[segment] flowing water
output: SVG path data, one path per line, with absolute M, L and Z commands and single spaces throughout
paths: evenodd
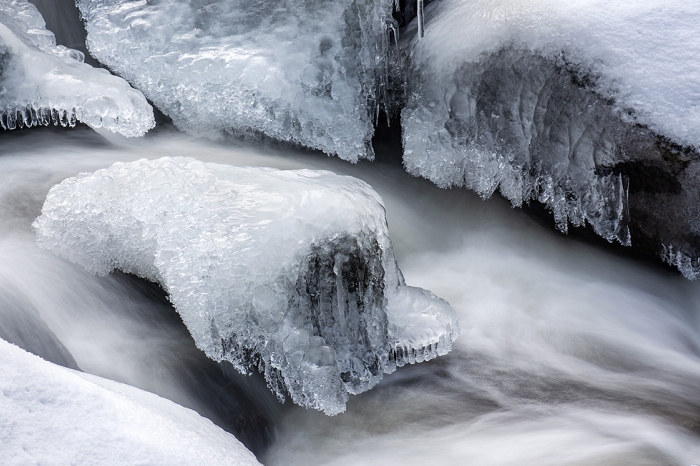
M 64 346 L 81 370 L 140 387 L 192 408 L 238 436 L 267 465 L 453 465 L 585 465 L 694 464 L 700 462 L 700 286 L 664 268 L 621 257 L 561 235 L 497 198 L 485 202 L 465 190 L 443 190 L 405 173 L 399 165 L 377 161 L 354 165 L 321 155 L 292 149 L 204 143 L 167 130 L 137 142 L 103 137 L 85 128 L 69 130 L 40 129 L 0 133 L 0 302 L 7 314 L 39 316 L 47 325 L 30 337 L 52 355 L 60 352 L 51 341 Z M 35 246 L 31 225 L 49 188 L 66 177 L 123 161 L 166 156 L 192 156 L 205 161 L 241 165 L 325 169 L 362 178 L 383 196 L 396 256 L 408 284 L 429 289 L 448 301 L 459 314 L 462 333 L 451 354 L 426 363 L 402 368 L 367 393 L 351 398 L 346 413 L 333 417 L 276 402 L 259 377 L 245 377 L 206 359 L 196 348 L 160 288 L 125 274 L 95 277 Z M 380 160 L 391 160 L 391 154 L 380 153 Z M 25 332 L 36 320 L 25 319 Z
M 139 141 L 129 141 L 79 128 L 72 130 L 39 129 L 0 133 L 0 316 L 4 338 L 13 338 L 47 359 L 148 390 L 194 409 L 241 439 L 267 466 L 316 465 L 688 465 L 700 463 L 700 286 L 667 269 L 621 257 L 561 235 L 500 199 L 484 201 L 464 190 L 443 190 L 405 173 L 397 162 L 398 147 L 376 146 L 378 162 L 353 165 L 320 154 L 280 148 L 209 144 L 185 136 L 167 128 Z M 365 179 L 383 197 L 396 256 L 408 284 L 429 289 L 452 304 L 460 318 L 462 333 L 450 355 L 398 370 L 369 392 L 351 398 L 346 413 L 333 417 L 276 402 L 259 376 L 243 377 L 230 367 L 209 361 L 195 345 L 160 287 L 121 273 L 98 278 L 36 247 L 31 226 L 50 187 L 69 176 L 106 167 L 115 162 L 164 156 L 190 156 L 206 161 L 239 165 L 324 169 Z M 71 0 L 35 1 L 62 44 L 83 49 L 84 34 Z

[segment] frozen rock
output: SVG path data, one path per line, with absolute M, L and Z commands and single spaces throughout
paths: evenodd
M 199 1 L 161 0 L 154 2 L 123 0 L 77 0 L 88 30 L 88 47 L 92 54 L 138 88 L 181 129 L 195 135 L 217 139 L 227 134 L 237 136 L 264 136 L 321 150 L 351 161 L 373 157 L 370 141 L 376 110 L 385 93 L 388 70 L 387 56 L 395 52 L 396 24 L 392 17 L 393 0 L 282 1 L 244 0 Z
M 409 172 L 430 179 L 440 186 L 465 186 L 488 198 L 496 189 L 517 207 L 536 199 L 552 210 L 558 228 L 566 232 L 569 223 L 578 226 L 588 223 L 604 238 L 630 246 L 633 237 L 661 253 L 663 248 L 676 251 L 667 260 L 677 261 L 679 247 L 692 257 L 700 244 L 690 247 L 686 237 L 700 233 L 693 220 L 700 212 L 697 202 L 686 194 L 699 187 L 688 174 L 695 171 L 700 134 L 700 62 L 692 58 L 700 43 L 695 31 L 700 15 L 700 5 L 684 2 L 662 2 L 658 0 L 607 2 L 596 0 L 553 1 L 496 0 L 482 1 L 446 0 L 427 5 L 425 36 L 418 41 L 416 20 L 410 26 L 403 45 L 409 56 L 407 103 L 402 115 L 405 166 Z M 664 179 L 667 175 L 691 181 L 681 189 L 671 194 Z M 690 42 L 679 46 L 681 36 Z
M 162 284 L 198 346 L 212 359 L 229 361 L 244 374 L 258 368 L 281 401 L 288 394 L 295 403 L 334 414 L 343 411 L 348 395 L 367 391 L 396 366 L 426 360 L 449 351 L 459 331 L 454 312 L 447 303 L 426 291 L 406 286 L 394 259 L 381 199 L 365 182 L 323 171 L 286 171 L 207 164 L 188 158 L 165 158 L 152 161 L 142 160 L 67 179 L 50 190 L 40 216 L 34 224 L 41 245 L 99 275 L 119 269 Z
M 54 35 L 45 28 L 44 20 L 34 6 L 25 0 L 0 0 L 0 128 L 11 129 L 53 124 L 72 127 L 79 121 L 95 128 L 103 127 L 129 137 L 142 135 L 155 125 L 152 109 L 142 94 L 122 79 L 112 75 L 107 70 L 94 68 L 82 62 L 84 58 L 83 53 L 56 44 Z
M 0 339 L 0 412 L 4 421 L 0 430 L 0 456 L 5 466 L 22 466 L 31 464 L 54 465 L 80 464 L 85 465 L 109 464 L 118 465 L 149 464 L 220 466 L 226 465 L 245 466 L 260 466 L 254 456 L 238 440 L 195 412 L 152 394 L 118 383 L 58 366 L 38 358 Z

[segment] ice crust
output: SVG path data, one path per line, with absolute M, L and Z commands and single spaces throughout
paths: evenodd
M 216 139 L 228 134 L 236 136 L 264 136 L 321 150 L 351 161 L 374 157 L 370 143 L 376 110 L 385 93 L 390 55 L 398 52 L 390 44 L 398 32 L 391 14 L 394 0 L 292 0 L 278 1 L 256 0 L 187 1 L 77 0 L 78 5 L 86 22 L 88 48 L 94 56 L 137 87 L 180 128 L 194 135 Z
M 254 456 L 238 440 L 195 412 L 152 394 L 95 376 L 60 367 L 34 356 L 0 339 L 0 411 L 2 415 L 0 434 L 0 457 L 4 466 L 49 465 L 123 465 L 146 464 L 150 465 L 215 466 L 260 466 Z
M 155 125 L 152 109 L 142 94 L 129 86 L 127 82 L 103 69 L 97 69 L 83 63 L 83 53 L 56 44 L 53 33 L 45 29 L 45 24 L 41 15 L 33 5 L 25 0 L 0 0 L 0 128 L 11 129 L 53 124 L 73 127 L 78 120 L 94 128 L 103 127 L 128 137 L 141 136 Z
M 258 368 L 281 401 L 288 394 L 296 404 L 334 414 L 343 411 L 348 396 L 370 389 L 387 373 L 404 364 L 423 361 L 448 352 L 459 331 L 455 313 L 447 303 L 427 291 L 405 285 L 392 253 L 382 200 L 365 182 L 324 171 L 287 171 L 208 164 L 187 158 L 167 158 L 116 164 L 107 169 L 65 180 L 50 190 L 40 216 L 34 223 L 40 245 L 98 275 L 118 269 L 158 282 L 165 288 L 199 348 L 214 360 L 228 360 L 244 374 Z
M 415 20 L 403 46 L 409 56 L 407 102 L 402 115 L 405 166 L 410 173 L 428 178 L 441 186 L 465 186 L 488 198 L 497 189 L 517 207 L 535 198 L 550 208 L 560 229 L 589 222 L 602 237 L 628 245 L 631 241 L 628 226 L 629 219 L 626 178 L 610 168 L 619 162 L 635 159 L 639 145 L 648 145 L 649 133 L 660 135 L 673 143 L 698 148 L 700 141 L 700 63 L 695 55 L 700 46 L 700 39 L 696 34 L 700 3 L 652 0 L 607 2 L 596 0 L 553 1 L 499 0 L 443 0 L 426 6 L 425 38 L 417 40 Z

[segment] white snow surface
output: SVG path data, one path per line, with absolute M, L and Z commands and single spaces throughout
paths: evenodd
M 88 34 L 87 44 L 92 55 L 135 85 L 182 129 L 194 135 L 216 139 L 226 134 L 265 136 L 318 149 L 351 161 L 373 157 L 370 141 L 373 130 L 372 124 L 386 55 L 389 51 L 387 24 L 394 25 L 391 15 L 394 0 L 283 0 L 222 0 L 218 1 L 186 0 L 135 1 L 131 0 L 77 0 Z
M 50 190 L 39 218 L 34 223 L 40 245 L 96 274 L 106 274 L 117 268 L 162 284 L 197 344 L 213 360 L 229 359 L 244 374 L 255 368 L 264 373 L 269 386 L 282 400 L 287 393 L 295 403 L 334 414 L 344 410 L 348 394 L 368 390 L 396 366 L 426 360 L 448 352 L 459 331 L 453 308 L 428 291 L 405 286 L 393 255 L 382 200 L 370 186 L 359 180 L 325 171 L 291 171 L 210 164 L 187 158 L 166 158 L 115 164 L 109 168 L 65 180 Z
M 0 457 L 4 466 L 55 465 L 115 465 L 250 466 L 259 465 L 255 457 L 238 440 L 195 412 L 152 394 L 115 382 L 55 365 L 0 339 Z
M 83 62 L 83 53 L 56 44 L 54 35 L 46 29 L 44 20 L 34 5 L 25 0 L 0 0 L 0 127 L 11 129 L 18 127 L 56 124 L 73 127 L 78 120 L 94 128 L 103 127 L 128 137 L 141 136 L 155 125 L 153 111 L 143 95 L 121 78 L 111 75 L 107 70 L 94 68 Z
M 556 59 L 563 53 L 569 63 L 576 64 L 597 78 L 596 88 L 603 96 L 613 98 L 622 108 L 633 110 L 637 121 L 680 144 L 700 147 L 700 36 L 697 32 L 700 19 L 700 3 L 682 0 L 567 0 L 439 0 L 428 6 L 430 16 L 423 41 L 417 41 L 411 58 L 416 65 L 429 67 L 438 75 L 449 75 L 461 64 L 477 61 L 481 54 L 512 46 L 528 49 Z

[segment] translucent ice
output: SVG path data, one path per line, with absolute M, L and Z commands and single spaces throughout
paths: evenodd
M 535 198 L 552 209 L 559 228 L 566 231 L 568 222 L 578 226 L 588 221 L 602 237 L 630 245 L 627 181 L 615 164 L 653 158 L 657 134 L 677 145 L 700 146 L 700 63 L 695 56 L 700 40 L 696 33 L 700 9 L 698 2 L 647 0 L 604 1 L 600 0 L 544 1 L 520 0 L 446 0 L 426 6 L 425 38 L 417 41 L 415 29 L 404 45 L 409 53 L 407 104 L 402 116 L 406 167 L 411 173 L 427 177 L 442 186 L 466 186 L 487 198 L 497 189 L 516 206 Z
M 297 404 L 334 414 L 343 411 L 348 395 L 368 390 L 396 366 L 426 360 L 447 352 L 459 331 L 454 312 L 447 303 L 427 291 L 405 286 L 392 252 L 382 200 L 365 182 L 323 171 L 286 171 L 207 164 L 188 158 L 165 158 L 152 161 L 142 160 L 67 179 L 50 190 L 40 216 L 34 224 L 41 245 L 99 275 L 118 269 L 161 283 L 199 347 L 214 360 L 229 360 L 244 374 L 256 368 L 264 374 L 270 388 L 283 400 L 287 393 Z
M 94 128 L 103 127 L 130 137 L 142 135 L 155 125 L 152 109 L 142 94 L 129 86 L 127 82 L 103 69 L 96 69 L 84 63 L 82 53 L 56 44 L 54 35 L 45 28 L 44 20 L 34 6 L 25 0 L 0 0 L 0 128 L 10 129 L 52 124 L 73 127 L 78 120 Z
M 153 465 L 260 466 L 254 456 L 238 440 L 195 412 L 152 394 L 129 386 L 54 365 L 26 352 L 0 339 L 0 412 L 4 420 L 0 432 L 0 455 L 4 466 L 96 464 L 124 465 L 145 464 Z
M 387 56 L 395 50 L 389 43 L 396 29 L 391 14 L 394 0 L 283 0 L 224 0 L 213 2 L 197 0 L 162 0 L 155 2 L 123 0 L 77 0 L 88 30 L 88 48 L 94 56 L 144 92 L 180 128 L 194 135 L 217 138 L 225 134 L 244 135 L 261 135 L 318 149 L 351 161 L 373 157 L 370 141 L 376 109 L 386 88 Z

